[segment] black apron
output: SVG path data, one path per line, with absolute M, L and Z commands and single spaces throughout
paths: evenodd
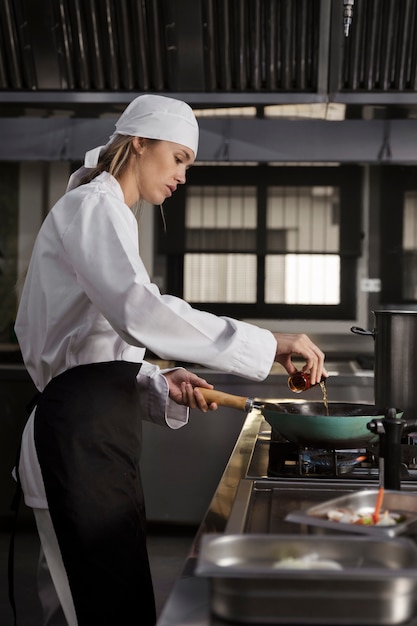
M 52 379 L 38 399 L 34 425 L 35 444 L 45 486 L 48 505 L 71 589 L 79 626 L 114 626 L 118 624 L 152 626 L 156 622 L 153 590 L 146 545 L 145 522 L 145 511 L 139 464 L 141 444 L 141 422 L 138 409 L 138 390 L 136 378 L 141 364 L 118 361 L 75 367 Z

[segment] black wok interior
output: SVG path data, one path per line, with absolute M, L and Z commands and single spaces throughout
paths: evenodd
M 366 404 L 328 402 L 328 416 L 335 416 L 345 417 L 354 416 L 368 416 L 371 418 L 378 417 L 383 418 L 387 410 L 374 405 Z M 299 415 L 326 416 L 327 412 L 324 402 L 317 401 L 315 402 L 292 402 L 276 404 L 275 410 L 280 413 Z

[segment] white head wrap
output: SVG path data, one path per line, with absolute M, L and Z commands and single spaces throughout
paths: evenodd
M 101 152 L 107 148 L 117 135 L 124 135 L 169 141 L 183 145 L 191 149 L 196 157 L 198 148 L 199 132 L 198 125 L 194 114 L 190 106 L 182 101 L 163 96 L 147 94 L 138 97 L 129 104 L 116 123 L 116 130 L 110 137 L 107 144 L 94 148 L 85 154 L 84 165 L 71 175 L 67 187 L 67 191 L 77 187 L 90 168 L 96 168 Z

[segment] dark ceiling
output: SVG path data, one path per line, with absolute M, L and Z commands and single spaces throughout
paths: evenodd
M 387 106 L 395 117 L 413 117 L 417 99 L 417 0 L 354 0 L 353 15 L 348 38 L 344 35 L 343 16 L 346 0 L 0 0 L 0 102 L 3 115 L 29 107 L 51 105 L 86 110 L 89 106 L 116 107 L 132 99 L 132 94 L 147 91 L 180 95 L 195 107 L 291 103 L 336 102 L 347 103 L 350 117 L 360 117 L 364 106 L 377 107 L 383 117 Z

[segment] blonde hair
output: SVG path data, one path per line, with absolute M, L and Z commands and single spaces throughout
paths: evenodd
M 130 156 L 134 151 L 132 143 L 133 136 L 120 135 L 116 135 L 112 142 L 100 156 L 97 166 L 87 173 L 80 181 L 80 185 L 88 183 L 100 174 L 105 171 L 109 172 L 115 178 L 121 174 L 128 163 Z

